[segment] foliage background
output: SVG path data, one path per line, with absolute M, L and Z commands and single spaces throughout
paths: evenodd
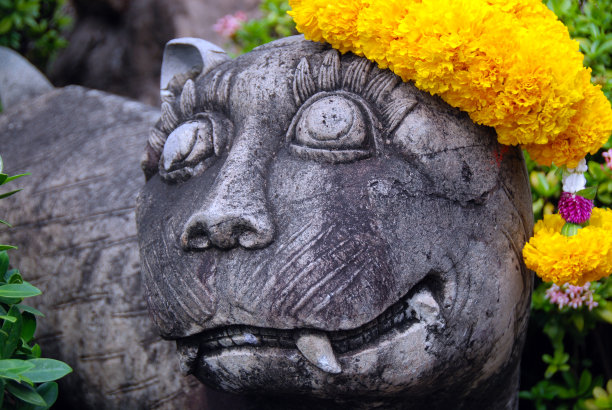
M 61 33 L 71 25 L 71 19 L 63 12 L 64 0 L 0 0 L 0 45 L 14 49 L 43 71 L 49 62 L 55 55 L 57 51 L 67 45 Z

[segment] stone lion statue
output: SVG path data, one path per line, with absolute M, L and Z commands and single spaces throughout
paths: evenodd
M 532 230 L 530 191 L 521 150 L 499 146 L 492 129 L 476 125 L 466 115 L 363 58 L 294 36 L 262 46 L 234 60 L 209 43 L 196 39 L 178 39 L 167 44 L 162 71 L 162 114 L 148 141 L 142 165 L 147 179 L 138 199 L 137 220 L 141 264 L 148 305 L 156 327 L 164 338 L 176 340 L 182 371 L 219 390 L 253 396 L 256 408 L 512 409 L 517 407 L 518 369 L 528 312 L 533 277 L 523 264 L 520 251 Z

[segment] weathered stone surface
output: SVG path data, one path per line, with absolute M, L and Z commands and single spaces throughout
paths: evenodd
M 516 409 L 519 365 L 533 277 L 523 264 L 520 251 L 532 230 L 531 198 L 521 150 L 498 145 L 493 130 L 475 125 L 468 116 L 362 58 L 294 37 L 271 43 L 233 61 L 204 63 L 202 76 L 192 72 L 177 75 L 163 91 L 162 116 L 150 138 L 143 164 L 148 181 L 141 192 L 137 214 L 140 254 L 148 301 L 155 323 L 164 337 L 177 340 L 183 368 L 206 383 L 229 392 L 257 395 L 256 408 Z
M 152 123 L 160 115 L 157 109 L 118 97 L 77 87 L 70 87 L 52 91 L 26 103 L 9 109 L 0 116 L 0 142 L 6 171 L 10 173 L 31 172 L 31 176 L 18 180 L 24 191 L 2 202 L 2 218 L 14 223 L 14 229 L 1 229 L 0 242 L 15 244 L 20 248 L 11 252 L 11 262 L 22 271 L 25 278 L 43 290 L 43 295 L 32 299 L 31 304 L 45 313 L 36 335 L 45 356 L 57 358 L 70 364 L 75 372 L 60 381 L 60 409 L 206 409 L 203 388 L 195 379 L 180 376 L 173 343 L 161 340 L 151 325 L 142 293 L 134 211 L 137 193 L 144 180 L 140 172 L 138 160 Z
M 38 71 L 35 67 L 24 58 L 16 52 L 5 47 L 0 47 L 0 102 L 3 108 L 6 109 L 27 100 L 50 91 L 53 87 L 43 74 Z

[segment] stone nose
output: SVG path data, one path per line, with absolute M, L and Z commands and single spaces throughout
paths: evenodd
M 180 240 L 182 248 L 186 250 L 203 250 L 213 246 L 223 249 L 230 249 L 239 245 L 247 249 L 258 249 L 266 247 L 274 240 L 275 232 L 275 225 L 270 213 L 265 191 L 265 172 L 268 155 L 254 155 L 252 150 L 243 149 L 239 145 L 232 152 L 217 176 L 201 208 L 189 217 L 183 229 Z
M 248 249 L 259 249 L 268 246 L 274 239 L 275 228 L 268 212 L 257 204 L 251 203 L 247 204 L 241 209 L 232 209 L 222 200 L 213 202 L 201 211 L 191 216 L 184 228 L 181 237 L 181 246 L 186 250 L 203 250 L 213 246 L 223 249 L 230 249 L 239 245 Z

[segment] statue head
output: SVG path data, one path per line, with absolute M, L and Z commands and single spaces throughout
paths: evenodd
M 404 400 L 431 405 L 483 400 L 513 400 L 517 386 L 517 370 L 528 308 L 532 277 L 522 263 L 521 250 L 532 229 L 530 191 L 520 149 L 499 146 L 493 129 L 475 125 L 467 115 L 363 58 L 295 37 L 272 42 L 234 60 L 203 40 L 180 39 L 167 45 L 162 76 L 162 115 L 151 136 L 143 164 L 147 179 L 138 201 L 138 224 L 141 260 L 151 315 L 163 338 L 176 339 L 183 370 L 215 388 L 237 393 L 304 395 L 323 399 Z

